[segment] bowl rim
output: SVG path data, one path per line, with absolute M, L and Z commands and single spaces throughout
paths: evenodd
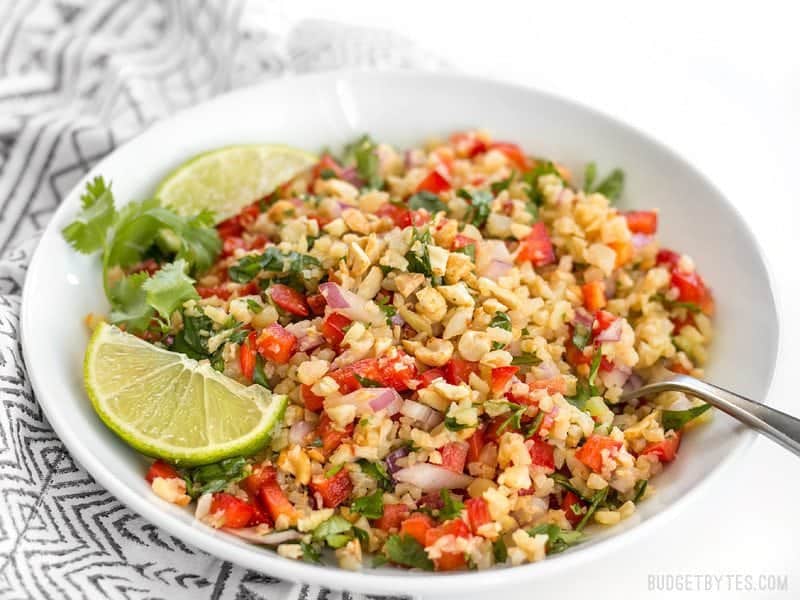
M 757 435 L 751 430 L 741 426 L 734 431 L 738 439 L 733 450 L 682 496 L 646 520 L 592 544 L 538 562 L 511 567 L 453 573 L 419 573 L 399 570 L 395 572 L 369 569 L 354 572 L 331 566 L 316 565 L 281 557 L 273 552 L 254 551 L 246 545 L 232 543 L 215 530 L 182 521 L 119 482 L 102 460 L 81 443 L 79 436 L 64 424 L 52 419 L 46 403 L 39 402 L 42 376 L 36 369 L 30 341 L 26 333 L 34 316 L 29 309 L 29 279 L 33 279 L 45 257 L 38 244 L 28 267 L 22 294 L 20 321 L 20 337 L 23 356 L 36 400 L 57 435 L 71 454 L 103 488 L 136 513 L 175 536 L 212 555 L 251 569 L 293 581 L 368 593 L 385 593 L 391 590 L 402 590 L 402 594 L 461 593 L 498 585 L 502 586 L 549 576 L 579 565 L 600 554 L 617 551 L 669 522 L 750 448 Z M 782 355 L 781 311 L 775 295 L 776 283 L 773 271 L 761 246 L 737 207 L 720 191 L 714 183 L 686 159 L 653 136 L 613 116 L 582 102 L 524 84 L 509 82 L 496 78 L 449 72 L 423 71 L 407 69 L 374 70 L 368 68 L 335 70 L 267 81 L 233 90 L 179 111 L 149 126 L 111 152 L 86 173 L 64 198 L 73 195 L 88 179 L 101 171 L 119 149 L 145 135 L 156 135 L 173 120 L 191 118 L 193 113 L 202 113 L 217 104 L 226 104 L 238 95 L 252 94 L 257 90 L 267 92 L 298 79 L 325 84 L 341 79 L 442 79 L 536 96 L 584 112 L 592 118 L 624 130 L 658 149 L 695 176 L 721 199 L 725 207 L 739 220 L 764 268 L 768 283 L 768 300 L 773 309 L 776 323 L 775 359 L 770 368 L 764 395 L 765 402 L 770 397 L 777 363 Z M 70 206 L 62 201 L 40 236 L 52 235 L 57 223 Z

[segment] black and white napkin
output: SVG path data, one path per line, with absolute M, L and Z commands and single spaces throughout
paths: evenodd
M 29 386 L 19 345 L 19 315 L 21 290 L 27 265 L 40 233 L 66 192 L 102 157 L 157 119 L 230 89 L 271 78 L 344 67 L 436 69 L 441 62 L 390 33 L 343 26 L 319 21 L 290 22 L 275 2 L 220 0 L 0 0 L 0 599 L 56 598 L 275 599 L 349 599 L 357 595 L 287 582 L 222 561 L 176 539 L 127 509 L 76 463 L 46 421 Z

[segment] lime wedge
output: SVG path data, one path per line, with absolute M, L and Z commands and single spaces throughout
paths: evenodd
M 205 361 L 199 362 L 181 354 L 164 350 L 108 324 L 101 324 L 95 331 L 89 343 L 84 360 L 84 382 L 93 407 L 105 424 L 130 445 L 144 454 L 188 465 L 212 463 L 231 456 L 253 454 L 266 444 L 276 423 L 281 420 L 287 404 L 286 395 L 273 395 L 261 386 L 244 386 L 216 371 Z
M 237 145 L 222 148 L 201 154 L 187 161 L 166 177 L 159 185 L 155 194 L 162 202 L 184 216 L 194 216 L 205 208 L 213 212 L 218 222 L 237 214 L 246 206 L 270 194 L 280 185 L 310 167 L 318 160 L 316 156 L 302 150 L 280 145 Z

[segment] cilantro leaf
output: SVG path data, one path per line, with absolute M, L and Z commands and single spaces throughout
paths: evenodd
M 425 230 L 421 233 L 415 227 L 413 235 L 411 246 L 405 257 L 409 264 L 408 271 L 422 274 L 429 278 L 433 278 L 433 273 L 430 258 L 428 246 L 431 242 L 431 236 L 429 230 Z M 419 242 L 420 250 L 412 250 L 417 242 Z
M 448 489 L 440 489 L 440 494 L 443 504 L 439 514 L 440 519 L 445 520 L 449 520 L 457 518 L 460 515 L 464 508 L 464 503 L 453 497 Z
M 312 532 L 312 539 L 315 541 L 321 541 L 325 540 L 331 536 L 333 536 L 349 532 L 352 527 L 351 523 L 339 515 L 333 515 L 328 519 L 319 524 Z
M 147 302 L 161 317 L 165 321 L 169 320 L 173 312 L 179 308 L 187 300 L 200 298 L 194 286 L 194 280 L 185 274 L 188 266 L 185 260 L 180 259 L 164 266 L 146 281 L 142 284 L 142 288 L 145 292 Z
M 92 253 L 103 248 L 106 242 L 108 230 L 116 216 L 112 191 L 103 178 L 99 176 L 86 184 L 86 190 L 81 197 L 81 204 L 82 208 L 75 220 L 63 229 L 62 233 L 65 239 L 75 250 L 87 254 Z
M 525 352 L 520 355 L 512 357 L 511 365 L 517 366 L 536 365 L 540 364 L 542 361 L 534 354 Z
M 383 516 L 384 509 L 383 496 L 383 491 L 379 489 L 371 495 L 360 497 L 353 501 L 351 505 L 351 510 L 360 514 L 369 519 L 377 519 Z
M 612 202 L 619 199 L 623 191 L 625 180 L 624 170 L 619 169 L 614 169 L 609 175 L 600 182 L 598 184 L 593 191 L 601 194 L 605 196 Z
M 148 303 L 143 285 L 148 281 L 149 277 L 146 272 L 141 272 L 124 277 L 109 290 L 109 298 L 111 305 L 110 321 L 118 325 L 124 325 L 127 331 L 143 331 L 148 328 L 154 315 L 154 310 Z
M 247 459 L 241 456 L 223 460 L 219 462 L 190 469 L 184 477 L 187 483 L 187 493 L 194 498 L 204 493 L 211 492 L 218 492 L 225 489 L 229 483 L 240 481 L 249 474 Z
M 638 503 L 643 497 L 646 490 L 649 481 L 644 479 L 637 482 L 634 489 L 635 490 L 635 494 L 633 498 L 633 503 Z
M 383 387 L 383 384 L 370 378 L 364 377 L 356 373 L 354 373 L 355 378 L 362 387 L 369 388 L 376 388 Z
M 321 559 L 321 552 L 318 545 L 312 543 L 302 542 L 300 544 L 303 555 L 303 560 L 307 562 L 316 563 L 320 563 Z
M 592 396 L 600 395 L 594 384 L 602 359 L 602 354 L 599 349 L 595 351 L 590 367 L 590 370 L 587 381 L 589 386 L 589 390 Z
M 432 571 L 434 567 L 433 563 L 427 555 L 423 546 L 414 538 L 408 535 L 391 535 L 388 539 L 385 545 L 385 551 L 388 558 L 393 562 L 400 565 Z
M 556 472 L 549 476 L 559 485 L 565 489 L 572 492 L 581 499 L 587 502 L 591 502 L 591 499 L 584 496 L 570 481 L 568 477 L 561 473 Z
M 671 410 L 663 410 L 661 418 L 663 427 L 665 431 L 672 430 L 678 431 L 690 421 L 699 416 L 711 408 L 711 404 L 704 404 L 684 410 L 675 411 Z
M 240 283 L 246 283 L 252 281 L 262 271 L 300 275 L 304 271 L 322 265 L 315 257 L 294 251 L 282 252 L 275 246 L 268 246 L 261 255 L 248 255 L 242 258 L 228 269 L 231 280 Z
M 409 208 L 413 210 L 424 209 L 432 215 L 443 211 L 448 213 L 448 207 L 436 194 L 423 190 L 411 196 L 408 201 Z
M 507 313 L 502 312 L 498 311 L 494 315 L 488 327 L 494 327 L 502 329 L 507 331 L 511 331 L 512 327 L 510 318 Z
M 571 546 L 576 544 L 582 540 L 584 536 L 582 532 L 575 530 L 568 530 L 562 529 L 553 524 L 543 524 L 528 530 L 528 534 L 532 536 L 543 534 L 548 536 L 546 548 L 548 554 L 556 554 L 562 552 Z
M 573 344 L 581 351 L 585 348 L 592 336 L 592 329 L 584 324 L 579 322 L 575 322 L 572 339 Z
M 460 431 L 469 428 L 473 426 L 463 424 L 459 422 L 453 417 L 445 417 L 444 424 L 447 429 L 451 431 Z
M 510 175 L 505 179 L 491 183 L 490 187 L 492 194 L 497 195 L 508 188 L 512 182 L 517 172 L 512 171 Z
M 334 465 L 324 472 L 325 478 L 329 478 L 333 477 L 342 470 L 346 463 L 342 462 Z
M 470 191 L 462 188 L 457 191 L 457 195 L 461 198 L 467 200 L 470 204 L 470 208 L 464 220 L 479 228 L 485 224 L 491 211 L 491 204 L 493 200 L 492 194 L 485 190 Z
M 596 179 L 597 171 L 596 163 L 592 162 L 588 162 L 585 168 L 584 175 L 584 185 L 583 187 L 584 191 L 588 192 L 590 191 L 595 180 Z
M 379 488 L 383 490 L 391 490 L 393 487 L 393 481 L 386 468 L 385 464 L 382 462 L 370 462 L 365 459 L 360 459 L 358 463 L 363 473 L 364 473 L 376 480 Z
M 538 186 L 538 181 L 540 177 L 547 175 L 555 175 L 563 181 L 560 173 L 554 164 L 550 161 L 542 161 L 529 171 L 522 175 L 523 181 L 528 184 L 528 195 L 535 208 L 541 206 L 543 202 L 543 198 Z M 537 216 L 534 213 L 534 218 Z
M 527 406 L 509 402 L 504 403 L 512 410 L 510 416 L 501 423 L 496 432 L 498 436 L 509 426 L 518 431 L 521 427 L 521 419 L 527 408 Z
M 498 538 L 497 540 L 493 542 L 492 547 L 495 563 L 501 564 L 506 562 L 508 556 L 507 547 L 505 543 L 502 538 Z
M 198 360 L 208 358 L 207 341 L 213 330 L 213 324 L 210 318 L 203 314 L 196 316 L 191 316 L 184 313 L 183 320 L 183 328 L 173 337 L 173 343 L 170 348 L 171 350 L 185 354 L 191 358 Z
M 392 326 L 392 317 L 397 314 L 397 309 L 394 305 L 390 304 L 386 296 L 381 296 L 377 298 L 377 304 L 378 306 L 384 314 L 386 318 L 387 325 Z
M 602 503 L 605 502 L 609 492 L 609 486 L 596 492 L 592 497 L 590 504 L 581 520 L 575 528 L 576 531 L 581 531 L 583 528 L 589 521 L 591 517 Z
M 383 181 L 380 172 L 380 160 L 377 153 L 377 145 L 369 136 L 365 134 L 346 147 L 345 152 L 349 162 L 354 161 L 360 179 L 364 182 L 365 186 L 376 189 L 380 189 L 383 185 Z
M 265 363 L 263 357 L 258 353 L 256 353 L 256 363 L 254 368 L 253 377 L 253 383 L 260 385 L 266 389 L 270 389 L 268 380 L 267 380 L 264 368 Z

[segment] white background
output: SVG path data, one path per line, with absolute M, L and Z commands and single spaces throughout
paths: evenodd
M 800 352 L 796 351 L 800 317 L 795 301 L 800 295 L 797 237 L 800 214 L 797 184 L 800 179 L 800 43 L 798 36 L 799 17 L 789 3 L 653 2 L 532 2 L 501 0 L 466 2 L 425 0 L 303 1 L 286 2 L 282 8 L 288 22 L 308 17 L 395 30 L 462 71 L 522 83 L 567 96 L 616 116 L 653 135 L 696 164 L 734 202 L 756 234 L 771 264 L 782 318 L 782 348 L 769 403 L 799 415 Z M 502 592 L 505 598 L 694 598 L 800 598 L 800 460 L 767 440 L 759 439 L 742 460 L 713 480 L 672 519 L 653 534 L 565 578 Z M 777 574 L 789 576 L 789 592 L 735 592 L 724 583 L 719 593 L 648 591 L 647 573 L 690 574 Z

